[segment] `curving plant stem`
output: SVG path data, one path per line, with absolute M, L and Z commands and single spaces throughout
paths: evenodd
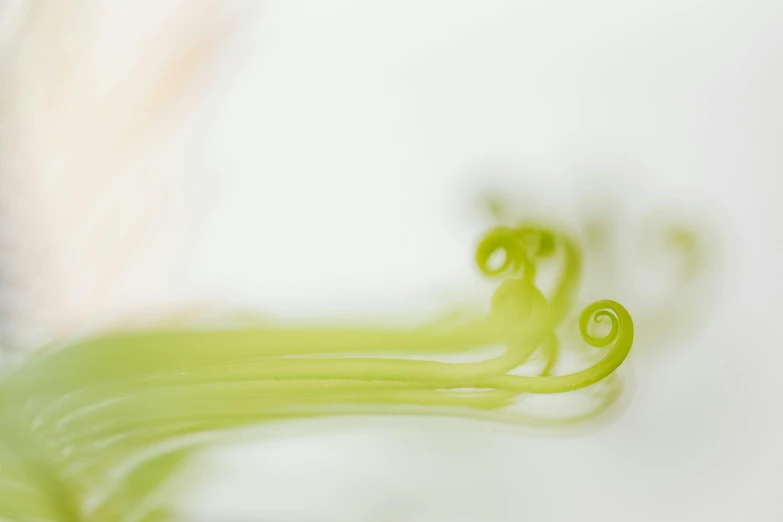
M 561 350 L 556 332 L 573 301 L 579 274 L 579 252 L 566 237 L 541 228 L 494 229 L 479 246 L 476 259 L 482 272 L 504 276 L 493 297 L 489 315 L 450 328 L 427 326 L 413 329 L 331 328 L 263 328 L 232 330 L 192 331 L 166 330 L 109 334 L 38 354 L 0 382 L 0 445 L 18 464 L 10 484 L 29 488 L 30 497 L 4 497 L 4 483 L 0 481 L 0 513 L 35 513 L 39 520 L 77 521 L 119 519 L 133 513 L 133 520 L 167 519 L 151 499 L 156 489 L 187 461 L 192 452 L 219 432 L 279 420 L 333 415 L 377 413 L 421 413 L 471 416 L 477 412 L 495 412 L 512 403 L 519 395 L 561 393 L 589 386 L 609 376 L 625 360 L 633 341 L 633 323 L 626 309 L 612 301 L 599 301 L 583 309 L 579 329 L 586 343 L 607 351 L 601 360 L 587 368 L 567 375 L 553 375 L 554 365 Z M 561 274 L 548 298 L 534 285 L 539 262 L 560 256 Z M 505 346 L 503 354 L 475 362 L 445 362 L 433 359 L 493 346 Z M 509 373 L 526 364 L 539 352 L 544 363 L 530 376 Z M 506 258 L 494 269 L 489 261 L 501 249 Z M 35 505 L 51 508 L 43 515 Z

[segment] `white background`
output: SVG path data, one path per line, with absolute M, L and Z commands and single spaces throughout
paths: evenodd
M 193 278 L 207 293 L 240 296 L 272 313 L 318 317 L 340 311 L 397 310 L 473 283 L 470 250 L 484 222 L 470 213 L 469 198 L 481 184 L 506 180 L 538 208 L 569 221 L 586 195 L 609 190 L 626 201 L 625 215 L 635 216 L 668 201 L 705 211 L 723 241 L 719 300 L 705 329 L 655 357 L 633 355 L 625 372 L 633 375 L 634 393 L 625 413 L 602 429 L 560 436 L 460 422 L 386 421 L 375 427 L 348 425 L 310 436 L 271 432 L 267 443 L 216 453 L 204 492 L 185 501 L 205 521 L 234 510 L 238 520 L 349 521 L 673 520 L 772 521 L 783 517 L 777 493 L 781 460 L 780 319 L 783 102 L 781 96 L 783 3 L 687 1 L 673 2 L 566 1 L 550 2 L 267 2 L 242 36 L 240 65 L 210 123 L 208 168 L 231 175 L 201 243 Z M 590 186 L 594 173 L 603 174 L 604 184 Z
M 698 334 L 658 348 L 639 334 L 638 347 L 622 371 L 632 385 L 624 412 L 596 429 L 540 432 L 465 421 L 390 419 L 273 426 L 261 432 L 259 441 L 217 450 L 203 459 L 204 478 L 180 502 L 192 520 L 323 522 L 398 521 L 766 521 L 783 520 L 779 491 L 781 460 L 780 318 L 783 143 L 783 4 L 775 0 L 585 1 L 268 1 L 238 10 L 242 20 L 199 110 L 188 121 L 187 174 L 169 197 L 188 197 L 193 239 L 162 287 L 140 269 L 94 306 L 96 316 L 110 309 L 125 313 L 173 302 L 245 306 L 271 317 L 315 320 L 332 317 L 416 316 L 476 295 L 481 287 L 470 260 L 473 244 L 487 222 L 472 204 L 478 190 L 488 184 L 514 188 L 522 205 L 575 226 L 585 205 L 620 199 L 630 237 L 644 214 L 671 202 L 704 216 L 721 238 L 719 289 L 709 294 L 711 315 Z M 126 195 L 126 207 L 145 204 Z

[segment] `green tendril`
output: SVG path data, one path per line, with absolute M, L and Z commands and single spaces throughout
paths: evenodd
M 575 243 L 564 234 L 525 223 L 517 228 L 496 227 L 477 245 L 476 262 L 481 273 L 501 280 L 491 300 L 491 313 L 455 325 L 434 324 L 410 329 L 358 327 L 324 328 L 265 327 L 221 330 L 166 330 L 111 333 L 40 353 L 0 381 L 0 455 L 7 464 L 0 472 L 0 518 L 63 521 L 121 520 L 130 513 L 134 520 L 166 519 L 170 510 L 154 501 L 154 493 L 188 461 L 193 452 L 223 431 L 283 420 L 334 415 L 376 413 L 466 416 L 495 415 L 498 420 L 520 395 L 570 392 L 597 383 L 615 371 L 627 356 L 633 341 L 633 323 L 626 309 L 614 301 L 598 301 L 583 309 L 578 326 L 586 344 L 607 351 L 598 362 L 573 374 L 557 375 L 557 362 L 567 351 L 557 336 L 575 301 L 581 272 L 581 255 Z M 502 346 L 502 354 L 472 362 L 447 362 L 439 359 Z M 550 288 L 541 289 L 536 280 L 545 262 L 559 271 Z M 603 411 L 617 393 L 598 403 L 594 412 Z M 9 491 L 27 491 L 16 498 Z M 510 373 L 525 368 L 525 375 Z

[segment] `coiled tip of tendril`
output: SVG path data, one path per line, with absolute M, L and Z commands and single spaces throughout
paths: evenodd
M 550 256 L 554 253 L 556 246 L 555 236 L 551 232 L 531 226 L 521 226 L 517 228 L 512 228 L 501 226 L 490 230 L 480 243 L 476 251 L 476 262 L 479 269 L 487 276 L 516 275 L 531 279 L 536 276 L 536 264 L 533 258 Z
M 580 332 L 584 340 L 593 347 L 605 347 L 616 341 L 620 333 L 619 308 L 622 309 L 621 305 L 613 301 L 607 300 L 602 300 L 588 305 L 582 312 L 580 316 L 579 325 Z M 606 324 L 607 318 L 610 325 L 609 331 L 598 335 L 593 335 L 590 331 L 592 326 L 602 323 Z
M 499 227 L 492 230 L 482 239 L 476 251 L 476 263 L 479 269 L 487 276 L 496 276 L 510 272 L 516 272 L 524 255 L 521 247 L 513 237 L 511 229 L 504 227 Z

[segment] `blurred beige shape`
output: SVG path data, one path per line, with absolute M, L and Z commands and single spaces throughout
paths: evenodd
M 85 0 L 69 2 L 49 1 L 8 3 L 4 8 L 0 89 L 0 173 L 3 233 L 4 318 L 7 339 L 14 345 L 31 346 L 98 327 L 129 312 L 127 308 L 157 306 L 169 297 L 185 262 L 190 218 L 187 186 L 189 122 L 182 110 L 187 106 L 189 115 L 209 77 L 209 67 L 227 36 L 232 17 L 218 0 L 132 3 L 116 1 L 102 2 Z

